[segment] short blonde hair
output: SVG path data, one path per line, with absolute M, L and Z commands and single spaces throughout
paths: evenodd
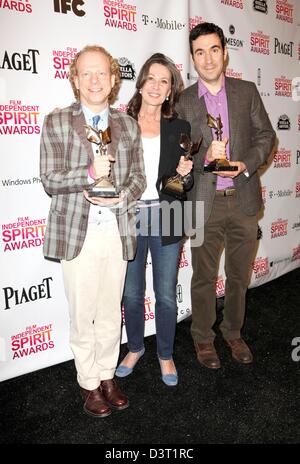
M 109 104 L 113 104 L 116 100 L 120 89 L 121 83 L 121 78 L 119 66 L 118 61 L 112 57 L 108 51 L 104 48 L 100 46 L 96 45 L 87 45 L 81 50 L 77 53 L 70 65 L 69 80 L 71 84 L 74 95 L 77 101 L 80 99 L 80 93 L 75 84 L 74 79 L 77 75 L 77 63 L 79 58 L 83 53 L 90 52 L 98 52 L 103 54 L 109 59 L 110 65 L 110 70 L 111 74 L 115 76 L 115 84 L 110 93 L 108 100 Z

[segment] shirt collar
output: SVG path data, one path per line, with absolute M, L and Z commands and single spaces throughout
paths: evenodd
M 212 95 L 209 90 L 205 85 L 203 81 L 199 78 L 198 81 L 198 94 L 199 98 L 200 98 L 206 94 L 208 94 L 212 96 L 216 96 L 214 95 Z M 225 77 L 223 73 L 222 75 L 222 81 L 220 90 L 218 91 L 217 96 L 225 87 Z
M 87 121 L 91 122 L 93 117 L 97 114 L 99 115 L 102 121 L 107 122 L 108 120 L 109 107 L 108 106 L 103 110 L 99 113 L 95 113 L 82 103 L 81 102 L 81 107 L 85 117 L 86 121 Z

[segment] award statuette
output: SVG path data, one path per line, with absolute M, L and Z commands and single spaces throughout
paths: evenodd
M 170 177 L 164 176 L 162 179 L 162 187 L 161 192 L 169 195 L 173 196 L 178 199 L 184 199 L 186 195 L 186 191 L 191 185 L 193 180 L 193 176 L 192 171 L 185 176 L 181 176 L 178 172 L 175 176 Z M 191 142 L 189 137 L 187 134 L 181 133 L 179 142 L 180 146 L 185 152 L 184 156 L 186 160 L 191 160 L 193 155 L 197 153 L 201 144 L 202 138 L 199 139 L 198 142 L 194 143 Z
M 93 128 L 91 126 L 85 125 L 86 134 L 89 141 L 98 145 L 99 147 L 100 156 L 107 155 L 107 145 L 111 142 L 111 138 L 110 127 L 109 127 L 104 131 Z M 112 182 L 108 176 L 104 176 L 99 178 L 96 184 L 91 187 L 88 191 L 89 197 L 106 197 L 110 198 L 119 197 L 119 195 L 116 190 Z
M 225 159 L 221 158 L 222 159 L 217 159 L 213 161 L 206 166 L 204 168 L 204 172 L 208 172 L 229 171 L 234 171 L 238 170 L 238 166 L 231 166 L 228 161 L 229 160 Z M 222 129 L 223 125 L 219 114 L 219 117 L 215 118 L 209 114 L 207 114 L 207 124 L 210 128 L 215 129 L 215 133 L 218 141 L 222 141 Z

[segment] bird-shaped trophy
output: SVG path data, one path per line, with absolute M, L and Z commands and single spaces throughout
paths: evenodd
M 204 172 L 208 172 L 229 171 L 234 171 L 238 170 L 238 166 L 231 166 L 226 158 L 221 158 L 215 160 L 211 162 L 206 166 L 204 168 Z M 217 141 L 222 141 L 222 129 L 223 125 L 221 120 L 221 116 L 215 118 L 209 114 L 207 114 L 207 125 L 211 128 L 215 130 L 216 138 Z
M 92 127 L 88 125 L 84 125 L 88 141 L 97 144 L 99 147 L 100 156 L 107 155 L 107 146 L 111 141 L 111 132 L 109 127 L 103 131 Z M 92 184 L 92 187 L 88 191 L 88 195 L 91 197 L 105 197 L 112 198 L 119 197 L 119 194 L 117 193 L 112 181 L 109 176 L 103 176 L 96 180 L 97 184 Z
M 186 195 L 186 190 L 192 186 L 193 182 L 193 176 L 192 171 L 185 176 L 183 176 L 177 173 L 176 175 L 171 177 L 165 176 L 162 179 L 162 187 L 161 192 L 172 196 L 178 199 L 185 199 Z M 187 134 L 181 132 L 179 144 L 185 153 L 184 156 L 186 160 L 191 160 L 193 155 L 194 155 L 198 152 L 202 139 L 202 137 L 195 143 L 192 142 Z

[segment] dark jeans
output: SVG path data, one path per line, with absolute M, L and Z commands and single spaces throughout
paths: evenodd
M 180 249 L 180 240 L 176 243 L 162 246 L 159 232 L 158 221 L 159 207 L 143 207 L 137 210 L 137 252 L 134 260 L 128 262 L 123 299 L 126 329 L 128 341 L 128 349 L 132 352 L 137 352 L 143 349 L 144 345 L 144 307 L 145 285 L 145 269 L 147 256 L 149 248 L 151 254 L 153 278 L 153 287 L 155 295 L 155 315 L 157 346 L 157 353 L 160 358 L 168 360 L 172 358 L 173 348 L 177 319 L 176 289 L 178 264 Z

